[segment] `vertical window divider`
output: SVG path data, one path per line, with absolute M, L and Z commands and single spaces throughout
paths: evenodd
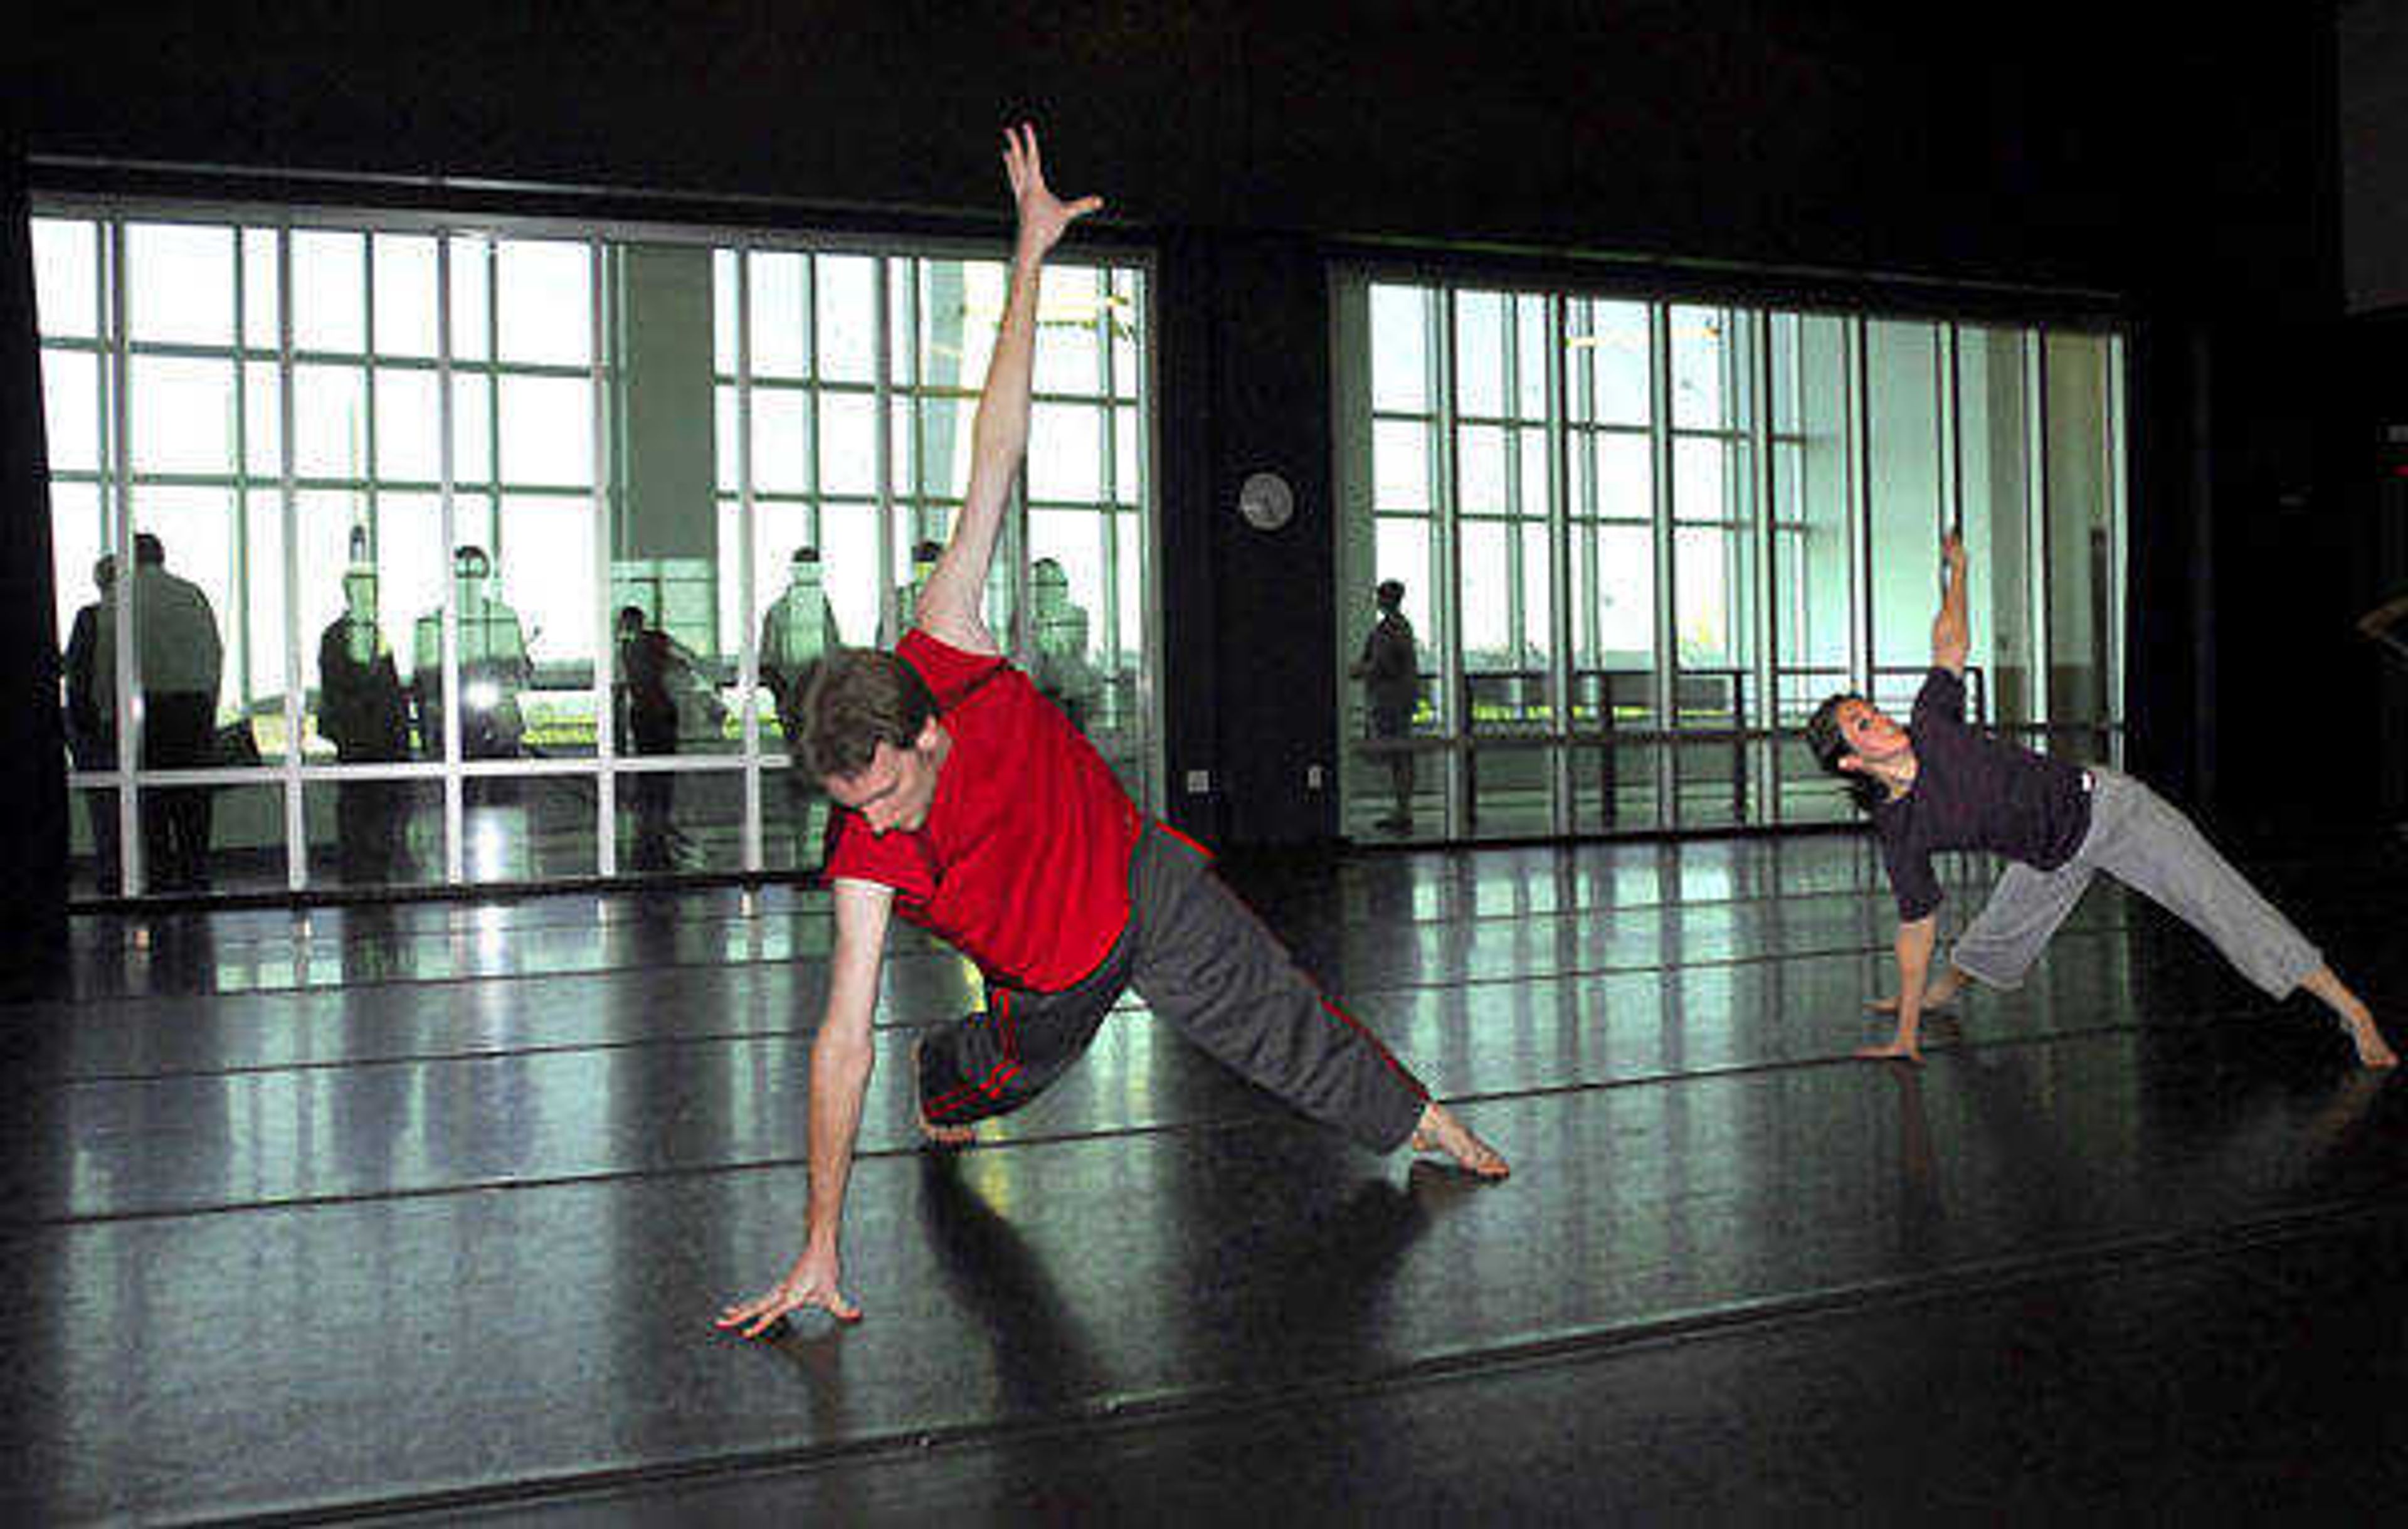
M 278 309 L 279 498 L 283 547 L 284 629 L 287 678 L 284 700 L 287 738 L 282 771 L 288 889 L 298 893 L 308 886 L 308 821 L 301 772 L 304 747 L 306 680 L 300 623 L 299 526 L 294 440 L 295 402 L 290 224 L 276 229 Z M 246 328 L 239 297 L 242 288 L 239 230 L 236 234 L 237 355 Z M 364 281 L 367 281 L 368 351 L 374 352 L 373 285 L 364 263 Z M 372 368 L 367 406 L 371 431 L 375 415 Z M 244 482 L 248 480 L 247 446 L 237 443 Z M 370 494 L 374 493 L 374 438 L 371 434 Z M 247 397 L 248 388 L 237 366 L 238 397 Z M 248 523 L 247 501 L 238 512 Z
M 1677 826 L 1678 802 L 1676 746 L 1669 740 L 1676 723 L 1678 652 L 1677 588 L 1675 564 L 1677 531 L 1674 499 L 1670 316 L 1667 303 L 1648 304 L 1650 488 L 1655 659 L 1650 677 L 1652 709 L 1658 740 L 1649 750 L 1655 790 L 1655 822 L 1665 827 Z
M 2104 490 L 2108 500 L 2108 520 L 2111 530 L 2109 595 L 2107 709 L 2112 727 L 2106 741 L 2108 757 L 2119 771 L 2125 764 L 2125 704 L 2128 650 L 2127 631 L 2128 587 L 2127 388 L 2128 379 L 2124 340 L 2120 335 L 2109 335 L 2105 347 L 2105 449 L 2107 463 Z
M 1164 646 L 1160 584 L 1155 571 L 1161 568 L 1161 514 L 1144 512 L 1156 483 L 1154 468 L 1158 458 L 1153 399 L 1154 388 L 1154 310 L 1157 273 L 1150 256 L 1136 282 L 1130 322 L 1137 343 L 1133 348 L 1138 363 L 1132 382 L 1132 399 L 1136 411 L 1137 480 L 1141 495 L 1138 507 L 1140 608 L 1140 657 L 1135 702 L 1141 728 L 1140 749 L 1149 794 L 1146 806 L 1163 812 L 1168 801 L 1168 766 L 1161 743 L 1164 736 L 1158 671 Z
M 896 580 L 888 565 L 893 554 L 893 528 L 897 497 L 893 464 L 893 402 L 895 395 L 889 293 L 889 268 L 895 257 L 882 254 L 874 260 L 877 317 L 873 353 L 873 430 L 877 460 L 874 479 L 881 555 L 881 602 L 895 599 Z M 898 604 L 887 628 L 897 644 L 909 629 L 911 614 Z M 820 441 L 815 403 L 813 413 L 812 455 L 813 505 L 821 505 L 817 470 Z M 915 514 L 910 531 L 914 547 L 921 529 Z M 812 372 L 816 382 L 818 368 L 814 352 Z
M 764 865 L 760 822 L 763 808 L 759 702 L 759 651 L 757 541 L 752 467 L 750 344 L 750 250 L 739 246 L 732 263 L 735 272 L 736 384 L 739 609 L 744 613 L 738 629 L 742 733 L 744 819 L 741 852 L 742 869 L 757 873 Z M 815 513 L 810 537 L 815 546 L 819 539 Z M 799 842 L 803 826 L 793 827 Z M 790 751 L 794 741 L 781 740 Z
M 593 480 L 595 568 L 589 597 L 595 602 L 596 632 L 592 682 L 595 726 L 595 753 L 601 766 L 595 797 L 596 874 L 607 877 L 617 873 L 616 807 L 617 737 L 615 698 L 617 647 L 610 567 L 617 545 L 617 518 L 611 458 L 611 375 L 607 316 L 609 296 L 609 265 L 601 239 L 587 239 L 589 302 L 589 353 L 588 382 L 593 437 L 589 465 Z
M 1770 310 L 1761 308 L 1745 310 L 1749 345 L 1750 396 L 1749 441 L 1752 512 L 1749 526 L 1754 577 L 1744 582 L 1749 608 L 1748 704 L 1735 708 L 1734 725 L 1743 732 L 1761 730 L 1764 736 L 1750 738 L 1742 746 L 1755 786 L 1747 802 L 1746 821 L 1761 824 L 1779 820 L 1780 793 L 1774 757 L 1781 714 L 1776 682 L 1777 537 L 1774 526 L 1778 507 L 1774 454 L 1773 326 Z
M 1846 319 L 1844 333 L 1845 393 L 1845 514 L 1850 553 L 1848 563 L 1850 687 L 1870 699 L 1873 693 L 1874 636 L 1870 596 L 1871 519 L 1870 509 L 1870 343 L 1868 319 L 1858 313 Z
M 444 850 L 447 883 L 456 886 L 466 881 L 463 784 L 457 765 L 460 757 L 459 704 L 457 581 L 452 564 L 458 541 L 456 435 L 452 272 L 453 236 L 446 231 L 437 237 L 437 357 L 439 446 L 439 524 L 441 534 L 437 556 L 440 588 L 437 666 L 443 701 L 441 711 Z M 499 440 L 493 440 L 489 450 L 498 473 Z M 487 308 L 489 316 L 497 298 L 489 281 Z M 416 681 L 417 647 L 413 627 L 413 677 Z M 498 389 L 489 384 L 489 398 Z M 420 718 L 423 744 L 424 717 Z
M 2054 634 L 2045 596 L 2053 569 L 2050 542 L 2050 492 L 2047 475 L 2048 385 L 2045 331 L 2035 328 L 2025 331 L 2022 343 L 2025 385 L 2028 397 L 2025 470 L 2028 544 L 2032 550 L 2032 575 L 2026 580 L 2031 627 L 2031 714 L 2040 721 L 2040 735 L 2035 741 L 2042 752 L 2049 752 L 2053 742 L 2053 686 Z
M 1559 293 L 1545 298 L 1546 414 L 1550 614 L 1549 634 L 1549 687 L 1552 698 L 1550 731 L 1556 741 L 1547 748 L 1551 832 L 1560 836 L 1570 833 L 1574 825 L 1572 724 L 1573 714 L 1569 448 L 1568 314 L 1570 299 Z
M 1464 838 L 1473 818 L 1469 790 L 1472 772 L 1471 736 L 1473 731 L 1463 652 L 1459 541 L 1461 530 L 1456 400 L 1458 369 L 1455 347 L 1457 292 L 1451 284 L 1438 295 L 1436 334 L 1428 350 L 1438 374 L 1434 395 L 1436 420 L 1432 503 L 1434 540 L 1440 565 L 1437 583 L 1445 599 L 1432 601 L 1440 649 L 1440 696 L 1438 709 L 1442 728 L 1451 733 L 1444 784 L 1443 819 L 1449 839 Z
M 138 656 L 133 606 L 136 567 L 134 549 L 131 443 L 131 389 L 125 267 L 126 238 L 124 222 L 113 220 L 108 224 L 104 272 L 108 285 L 106 347 L 115 385 L 109 401 L 114 423 L 108 458 L 113 467 L 110 484 L 117 503 L 115 537 L 118 598 L 112 601 L 115 636 L 113 699 L 118 719 L 117 764 L 122 786 L 118 795 L 123 892 L 135 897 L 146 890 L 150 873 L 140 825 L 139 794 L 146 713 L 143 696 L 137 688 Z
M 1940 480 L 1942 486 L 1942 524 L 1939 529 L 1942 544 L 1952 529 L 1962 535 L 1964 502 L 1960 370 L 1960 325 L 1951 321 L 1940 324 L 1935 361 L 1936 447 L 1940 456 Z M 1977 677 L 1972 699 L 1977 710 L 1973 719 L 1978 726 L 1989 723 L 1995 701 L 1989 691 L 1987 666 L 1975 666 Z M 1942 568 L 1935 570 L 1935 610 L 1945 588 L 1944 557 Z M 1973 654 L 1969 651 L 1967 664 L 1973 666 Z

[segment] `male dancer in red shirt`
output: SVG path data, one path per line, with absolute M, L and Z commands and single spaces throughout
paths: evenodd
M 1378 1151 L 1406 1146 L 1444 1154 L 1472 1175 L 1502 1179 L 1509 1165 L 1420 1085 L 1366 1030 L 1321 994 L 1254 916 L 1211 873 L 1201 847 L 1139 813 L 1098 754 L 1005 657 L 982 619 L 982 599 L 1010 487 L 1025 450 L 1039 276 L 1043 259 L 1069 224 L 1102 205 L 1096 196 L 1064 204 L 1046 188 L 1033 128 L 1008 132 L 1004 159 L 1019 213 L 1010 293 L 974 426 L 971 479 L 952 536 L 918 600 L 915 627 L 892 652 L 850 649 L 829 656 L 803 702 L 801 754 L 838 808 L 826 866 L 837 926 L 828 1000 L 812 1052 L 808 1134 L 809 1198 L 805 1248 L 776 1287 L 724 1310 L 719 1324 L 757 1336 L 792 1310 L 816 1305 L 849 1322 L 860 1314 L 840 1290 L 839 1233 L 852 1157 L 875 1049 L 871 1024 L 887 928 L 896 914 L 943 937 L 980 964 L 989 998 L 986 1012 L 933 1031 L 913 1049 L 921 1129 L 939 1145 L 968 1143 L 974 1120 L 1009 1112 L 1030 1100 L 1082 1052 L 1120 993 L 1133 984 L 1156 1013 L 1232 1069 Z

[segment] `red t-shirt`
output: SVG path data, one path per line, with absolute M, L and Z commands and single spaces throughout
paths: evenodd
M 998 656 L 964 653 L 915 627 L 895 650 L 928 684 L 952 743 L 924 829 L 874 835 L 853 811 L 837 810 L 824 867 L 826 878 L 872 881 L 894 888 L 899 916 L 941 937 L 973 959 L 990 979 L 1034 991 L 1061 991 L 1092 973 L 1107 956 L 1129 917 L 1127 868 L 1140 828 L 1140 813 L 1096 751 L 1022 672 Z

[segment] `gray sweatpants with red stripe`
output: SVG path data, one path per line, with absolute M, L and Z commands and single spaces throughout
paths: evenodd
M 1426 1089 L 1370 1032 L 1326 998 L 1257 917 L 1212 873 L 1203 850 L 1149 820 L 1131 857 L 1129 922 L 1098 969 L 1071 988 L 1045 994 L 989 983 L 986 1011 L 930 1028 L 921 1039 L 918 1085 L 920 1106 L 932 1122 L 959 1124 L 1010 1112 L 1034 1098 L 1082 1053 L 1123 992 L 1133 986 L 1154 1013 L 1224 1064 L 1315 1118 L 1335 1126 L 1373 1150 L 1389 1151 L 1406 1143 L 1428 1098 Z

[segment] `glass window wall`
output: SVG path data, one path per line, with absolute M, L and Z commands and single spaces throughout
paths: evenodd
M 970 417 L 1002 304 L 1002 264 L 933 252 L 647 236 L 643 240 L 313 217 L 309 226 L 191 208 L 52 209 L 33 224 L 80 892 L 291 891 L 786 871 L 816 862 L 820 806 L 789 767 L 782 720 L 810 663 L 832 643 L 891 642 L 967 481 Z M 1160 795 L 1149 657 L 1147 281 L 1141 267 L 1064 264 L 1047 274 L 1029 466 L 991 596 L 996 630 L 1149 806 Z
M 1903 711 L 1928 666 L 1942 534 L 1961 526 L 1974 564 L 1971 700 L 1984 720 L 2036 746 L 2112 761 L 2120 746 L 2122 340 L 2111 333 L 1405 282 L 1354 270 L 1338 279 L 1340 652 L 1368 657 L 1376 584 L 1397 579 L 1419 645 L 1419 695 L 1404 736 L 1382 736 L 1365 682 L 1350 675 L 1340 704 L 1354 744 L 1340 777 L 1349 834 L 1452 839 L 1761 825 L 1843 818 L 1846 804 L 1794 743 L 1795 728 L 1825 694 L 1853 686 Z

